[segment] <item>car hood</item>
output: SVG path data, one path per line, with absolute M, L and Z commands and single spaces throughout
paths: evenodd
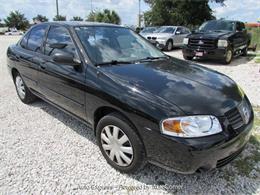
M 228 77 L 222 74 L 204 67 L 181 60 L 172 58 L 168 60 L 164 60 L 148 62 L 137 64 L 132 64 L 112 66 L 105 66 L 101 68 L 102 72 L 119 84 L 126 85 L 130 85 L 143 93 L 149 94 L 155 97 L 156 96 L 178 107 L 187 114 L 209 114 L 217 116 L 223 116 L 223 114 L 238 104 L 243 99 L 235 82 Z
M 163 38 L 167 38 L 173 35 L 169 33 L 152 33 L 144 35 L 147 37 L 151 36 L 149 37 Z
M 188 38 L 201 39 L 218 39 L 225 36 L 229 35 L 233 32 L 220 32 L 211 31 L 207 32 L 199 32 L 188 35 Z

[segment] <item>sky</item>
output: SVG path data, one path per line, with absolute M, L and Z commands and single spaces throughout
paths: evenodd
M 80 16 L 85 19 L 92 7 L 95 10 L 112 9 L 116 11 L 120 16 L 123 24 L 132 25 L 137 25 L 138 5 L 138 0 L 65 0 L 59 0 L 59 5 L 60 15 L 67 15 L 67 20 L 70 19 L 74 16 Z M 240 20 L 246 22 L 254 22 L 260 19 L 260 0 L 226 0 L 225 7 L 215 3 L 210 3 L 210 7 L 214 10 L 214 15 L 218 18 L 223 18 Z M 56 13 L 56 7 L 55 0 L 12 0 L 8 1 L 4 0 L 0 0 L 0 19 L 4 18 L 8 15 L 10 11 L 17 10 L 25 14 L 25 17 L 31 21 L 33 17 L 39 14 L 47 16 L 51 21 Z M 142 12 L 149 10 L 149 6 L 142 1 L 141 8 Z M 91 1 L 92 1 L 92 6 L 91 5 Z

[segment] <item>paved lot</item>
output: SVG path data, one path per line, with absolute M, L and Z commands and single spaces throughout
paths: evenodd
M 222 169 L 207 173 L 188 175 L 176 174 L 151 165 L 135 175 L 126 175 L 113 170 L 104 160 L 96 144 L 92 130 L 62 112 L 42 101 L 37 102 L 29 106 L 20 102 L 16 94 L 11 78 L 7 75 L 5 54 L 8 45 L 17 41 L 18 37 L 10 37 L 0 36 L 0 161 L 0 194 L 18 194 L 61 193 L 98 194 L 108 192 L 112 194 L 166 194 L 170 193 L 187 194 L 260 194 L 260 149 L 259 145 L 260 129 L 260 109 L 256 107 L 256 125 L 253 136 L 246 149 L 239 158 Z M 207 66 L 227 74 L 241 85 L 249 96 L 250 100 L 256 105 L 260 105 L 259 80 L 259 66 L 246 58 L 238 58 L 230 66 L 223 66 L 209 62 L 202 62 Z M 170 55 L 180 57 L 180 50 L 174 50 Z

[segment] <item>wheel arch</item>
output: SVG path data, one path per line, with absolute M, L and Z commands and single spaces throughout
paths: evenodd
M 11 70 L 11 74 L 14 81 L 16 75 L 19 73 L 17 69 L 16 68 L 12 68 Z
M 121 111 L 118 109 L 108 106 L 101 106 L 103 107 L 99 107 L 94 113 L 93 120 L 94 124 L 93 122 L 93 127 L 95 135 L 96 135 L 96 129 L 97 125 L 100 120 L 100 119 L 109 114 L 113 113 L 117 113 L 121 115 L 131 126 L 136 132 L 141 139 L 139 132 L 138 132 L 136 127 L 132 121 Z
M 121 111 L 118 109 L 108 106 L 103 106 L 96 109 L 95 113 L 94 111 L 93 123 L 94 121 L 93 126 L 94 134 L 96 137 L 96 129 L 97 125 L 100 120 L 100 119 L 109 114 L 114 113 L 120 114 L 120 115 L 130 126 L 137 134 L 141 141 L 143 145 L 145 154 L 146 156 L 146 148 L 144 143 L 142 137 L 137 129 L 137 128 L 133 122 Z

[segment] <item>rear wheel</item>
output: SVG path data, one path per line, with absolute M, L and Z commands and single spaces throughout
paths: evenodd
M 15 85 L 18 96 L 23 103 L 28 104 L 33 102 L 34 100 L 35 102 L 36 96 L 31 93 L 25 84 L 22 78 L 18 72 L 16 74 L 15 72 L 14 79 Z
M 248 50 L 248 46 L 242 50 L 242 56 L 247 56 Z
M 233 58 L 233 51 L 231 47 L 228 47 L 225 55 L 223 61 L 224 64 L 230 64 Z
M 102 118 L 99 122 L 97 126 L 97 139 L 99 147 L 103 155 L 108 163 L 114 168 L 122 172 L 128 173 L 132 173 L 142 168 L 145 164 L 145 154 L 143 145 L 139 137 L 133 128 L 120 114 L 116 113 L 112 113 Z

